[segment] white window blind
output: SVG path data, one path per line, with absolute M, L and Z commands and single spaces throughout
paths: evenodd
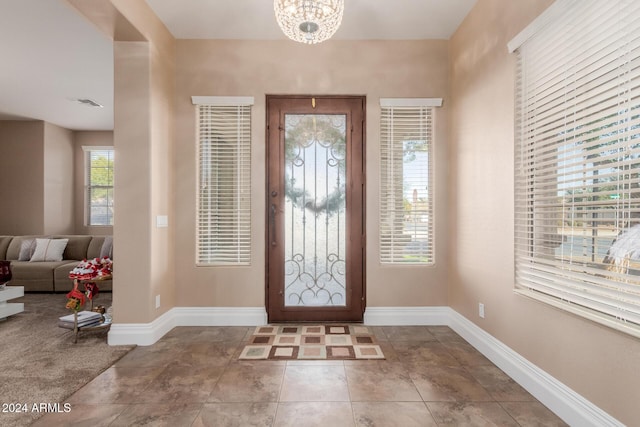
M 251 113 L 250 105 L 233 105 L 233 99 L 225 98 L 225 102 L 197 106 L 198 118 L 198 180 L 197 231 L 197 264 L 202 265 L 249 265 L 251 260 Z
M 640 1 L 569 0 L 556 2 L 551 20 L 548 13 L 536 32 L 518 38 L 517 54 L 516 169 L 515 209 L 516 289 L 521 293 L 640 337 Z
M 394 99 L 382 99 L 381 104 L 380 163 L 381 167 L 380 198 L 380 261 L 384 264 L 425 264 L 429 265 L 434 263 L 433 206 L 433 105 L 440 105 L 441 100 L 421 99 L 402 100 Z
M 83 150 L 85 154 L 85 225 L 90 226 L 109 226 L 113 225 L 114 179 L 114 152 L 113 147 L 83 146 Z

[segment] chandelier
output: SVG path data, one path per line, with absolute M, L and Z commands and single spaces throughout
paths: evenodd
M 308 44 L 312 44 L 319 43 L 328 39 L 335 33 L 341 23 L 344 7 L 344 0 L 274 0 L 274 9 L 277 21 L 280 27 L 286 36 L 295 41 Z

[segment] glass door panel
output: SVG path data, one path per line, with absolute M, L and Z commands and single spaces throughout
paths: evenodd
M 342 307 L 346 306 L 346 217 L 345 213 L 346 201 L 345 185 L 347 176 L 346 163 L 346 115 L 336 114 L 285 114 L 285 151 L 284 186 L 285 190 L 284 223 L 285 234 L 284 239 L 284 307 L 302 306 L 315 307 L 325 306 Z

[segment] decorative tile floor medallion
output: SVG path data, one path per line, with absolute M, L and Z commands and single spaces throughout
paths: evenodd
M 292 360 L 297 359 L 318 360 L 386 359 L 381 349 L 377 344 L 374 334 L 368 327 L 360 325 L 269 325 L 257 327 L 239 356 L 239 360 Z

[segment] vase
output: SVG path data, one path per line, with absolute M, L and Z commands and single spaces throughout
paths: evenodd
M 4 289 L 7 283 L 11 280 L 12 276 L 10 261 L 6 261 L 2 260 L 4 261 L 0 261 L 0 289 Z

